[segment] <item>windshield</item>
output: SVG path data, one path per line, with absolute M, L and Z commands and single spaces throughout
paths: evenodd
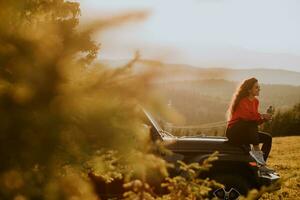
M 162 137 L 175 137 L 175 136 L 168 132 L 162 129 L 162 127 L 160 125 L 155 119 L 152 114 L 148 111 L 146 111 L 143 107 L 143 111 L 146 115 L 149 120 L 160 135 Z

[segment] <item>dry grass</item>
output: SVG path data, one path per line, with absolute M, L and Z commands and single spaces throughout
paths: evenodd
M 292 176 L 286 180 L 283 184 L 281 190 L 271 194 L 266 194 L 260 199 L 269 200 L 275 200 L 279 199 L 290 200 L 295 200 L 300 199 L 300 136 L 293 136 L 289 137 L 281 137 L 273 138 L 273 144 L 271 153 L 268 161 L 268 165 L 278 171 L 282 177 Z

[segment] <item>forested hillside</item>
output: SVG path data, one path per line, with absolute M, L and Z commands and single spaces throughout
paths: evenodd
M 211 79 L 207 80 L 187 81 L 166 82 L 154 83 L 153 88 L 164 96 L 167 104 L 176 110 L 185 117 L 185 125 L 198 125 L 200 124 L 221 121 L 225 120 L 225 114 L 233 94 L 238 84 L 238 82 L 229 81 L 221 79 Z M 261 92 L 259 97 L 260 101 L 260 112 L 265 112 L 269 105 L 274 106 L 276 110 L 281 109 L 282 111 L 290 108 L 300 101 L 300 86 L 279 85 L 261 84 Z

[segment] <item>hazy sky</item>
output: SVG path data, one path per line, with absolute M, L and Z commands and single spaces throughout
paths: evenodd
M 143 58 L 152 59 L 159 59 L 171 63 L 177 63 L 190 64 L 195 66 L 210 67 L 255 68 L 275 68 L 286 69 L 300 72 L 300 0 L 294 0 L 82 0 L 82 18 L 86 20 L 136 10 L 150 11 L 150 15 L 146 20 L 136 23 L 130 23 L 119 28 L 108 31 L 98 37 L 102 44 L 100 58 L 109 59 L 118 59 L 131 58 L 135 51 L 139 49 Z

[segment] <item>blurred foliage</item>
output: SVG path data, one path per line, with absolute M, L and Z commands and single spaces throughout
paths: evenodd
M 211 162 L 217 160 L 217 156 L 218 152 L 216 152 L 209 156 L 206 160 L 204 160 L 202 164 L 196 163 L 186 164 L 181 161 L 177 161 L 180 165 L 180 170 L 183 172 L 179 176 L 171 177 L 166 177 L 166 182 L 161 185 L 169 190 L 169 194 L 163 196 L 162 199 L 168 200 L 175 199 L 182 200 L 180 199 L 194 200 L 209 199 L 209 193 L 213 187 L 222 187 L 222 185 L 208 178 L 204 179 L 199 178 L 199 175 L 205 171 L 210 170 L 208 169 L 212 166 Z
M 123 194 L 125 200 L 153 200 L 157 199 L 154 197 L 156 196 L 153 192 L 149 184 L 146 183 L 141 181 L 142 180 L 134 180 L 124 184 L 124 188 L 130 190 Z
M 141 114 L 137 106 L 138 103 L 156 105 L 150 94 L 146 93 L 151 74 L 147 72 L 136 74 L 132 73 L 132 64 L 140 58 L 138 53 L 134 59 L 126 65 L 113 69 L 93 62 L 99 50 L 99 45 L 92 40 L 92 36 L 95 32 L 133 20 L 143 19 L 148 15 L 144 13 L 130 13 L 102 20 L 79 26 L 79 18 L 80 12 L 79 3 L 60 0 L 14 0 L 10 1 L 0 1 L 0 124 L 0 199 L 64 199 L 68 198 L 87 199 L 96 199 L 83 166 L 88 162 L 93 160 L 96 152 L 100 149 L 115 149 L 123 156 L 131 153 L 129 149 L 146 153 L 147 149 L 149 130 L 141 125 Z
M 212 166 L 211 162 L 217 160 L 217 156 L 218 152 L 216 152 L 206 159 L 204 160 L 202 164 L 196 163 L 186 164 L 182 161 L 178 161 L 179 166 L 180 170 L 180 175 L 173 177 L 166 177 L 162 184 L 162 187 L 167 188 L 167 193 L 163 195 L 156 194 L 151 186 L 145 182 L 137 179 L 124 184 L 125 189 L 129 190 L 122 195 L 126 198 L 124 199 L 149 200 L 181 200 L 185 199 L 190 200 L 194 200 L 209 199 L 209 193 L 212 187 L 223 187 L 223 185 L 209 179 L 210 178 L 202 179 L 200 178 L 200 174 L 208 170 Z

